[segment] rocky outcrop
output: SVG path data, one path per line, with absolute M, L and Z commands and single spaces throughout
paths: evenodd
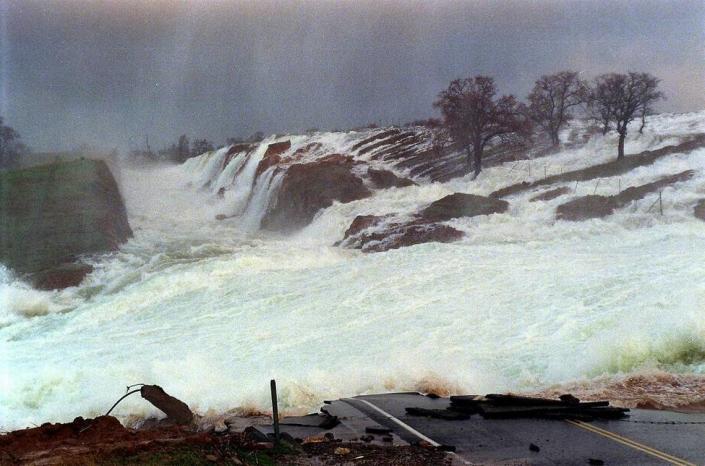
M 676 183 L 689 180 L 695 174 L 691 169 L 680 173 L 660 178 L 654 182 L 635 187 L 631 187 L 614 196 L 609 196 L 591 195 L 580 197 L 561 205 L 557 209 L 557 220 L 579 221 L 595 218 L 602 218 L 612 214 L 617 209 L 626 205 L 631 202 L 645 197 L 647 194 L 657 192 L 666 187 Z
M 390 171 L 369 168 L 367 174 L 368 178 L 373 186 L 378 189 L 386 189 L 394 187 L 404 187 L 416 185 L 413 181 L 407 178 L 402 178 Z
M 290 140 L 269 144 L 261 161 L 260 161 L 256 170 L 256 176 L 258 176 L 267 170 L 267 169 L 280 163 L 282 159 L 282 155 L 291 148 L 291 144 Z
M 439 242 L 444 243 L 456 241 L 463 237 L 464 233 L 450 226 L 440 223 L 454 218 L 493 214 L 505 212 L 508 208 L 508 203 L 504 201 L 470 194 L 454 193 L 434 202 L 414 215 L 411 220 L 403 220 L 394 215 L 377 216 L 373 215 L 357 216 L 346 231 L 343 240 L 336 244 L 348 248 L 360 249 L 364 252 L 379 252 L 417 244 L 432 242 Z
M 454 193 L 433 202 L 418 214 L 427 221 L 446 221 L 454 218 L 463 217 L 471 217 L 479 215 L 488 215 L 496 213 L 504 213 L 508 208 L 509 204 L 505 201 L 477 195 L 461 193 Z
M 353 173 L 352 169 L 355 163 L 351 157 L 338 154 L 333 154 L 313 162 L 293 164 L 288 167 L 275 198 L 265 214 L 261 222 L 261 228 L 272 231 L 287 232 L 297 230 L 309 224 L 319 210 L 331 206 L 335 200 L 342 203 L 350 202 L 370 196 L 371 192 L 364 184 L 362 179 Z
M 546 201 L 552 200 L 558 197 L 562 196 L 571 192 L 571 189 L 568 187 L 558 187 L 560 188 L 551 189 L 534 196 L 529 199 L 529 202 Z
M 94 160 L 75 160 L 10 171 L 0 172 L 0 257 L 0 261 L 17 273 L 27 275 L 38 287 L 51 289 L 77 285 L 90 270 L 89 266 L 77 264 L 79 256 L 115 250 L 132 235 L 125 209 L 117 184 L 105 162 Z
M 384 224 L 381 228 L 377 228 L 391 216 L 373 216 L 369 215 L 356 217 L 346 232 L 343 240 L 337 244 L 349 248 L 360 249 L 364 252 L 380 252 L 412 245 L 433 242 L 447 243 L 461 239 L 464 235 L 461 231 L 446 225 L 435 223 L 428 223 L 421 218 L 410 222 L 391 222 Z

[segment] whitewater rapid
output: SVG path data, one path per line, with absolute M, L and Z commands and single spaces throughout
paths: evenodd
M 691 215 L 693 202 L 705 194 L 705 150 L 667 157 L 622 177 L 572 186 L 579 194 L 606 193 L 690 168 L 698 174 L 679 188 L 664 190 L 664 216 L 649 210 L 653 195 L 605 219 L 579 223 L 555 222 L 552 211 L 562 200 L 529 203 L 530 192 L 511 198 L 509 213 L 480 218 L 454 220 L 450 223 L 468 234 L 461 243 L 426 244 L 372 255 L 333 247 L 356 214 L 408 212 L 455 191 L 486 194 L 519 178 L 524 165 L 489 168 L 477 182 L 467 178 L 380 191 L 370 198 L 324 209 L 307 228 L 290 238 L 263 233 L 242 225 L 248 208 L 236 193 L 214 196 L 229 174 L 209 170 L 206 158 L 200 160 L 203 170 L 173 166 L 144 169 L 124 167 L 117 173 L 135 235 L 119 252 L 92 259 L 95 270 L 80 287 L 56 292 L 36 292 L 0 268 L 0 430 L 103 414 L 131 383 L 157 383 L 204 415 L 240 406 L 267 409 L 269 379 L 277 378 L 284 411 L 313 411 L 323 399 L 380 391 L 433 389 L 449 392 L 537 391 L 558 384 L 618 377 L 651 370 L 698 375 L 705 369 L 705 226 Z M 598 138 L 584 147 L 550 157 L 551 169 L 563 171 L 610 158 L 612 139 Z M 134 397 L 121 404 L 117 416 L 156 414 L 143 400 Z M 671 138 L 630 139 L 628 152 L 670 143 Z M 216 181 L 203 190 L 194 180 L 198 176 Z M 241 215 L 218 222 L 216 214 Z

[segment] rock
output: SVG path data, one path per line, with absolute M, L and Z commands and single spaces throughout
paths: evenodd
M 77 263 L 67 263 L 32 275 L 32 282 L 35 288 L 45 290 L 62 289 L 79 285 L 83 281 L 84 277 L 93 271 L 92 265 Z
M 405 223 L 391 223 L 380 229 L 366 232 L 364 228 L 360 231 L 347 237 L 339 244 L 346 247 L 360 249 L 364 252 L 381 252 L 422 243 L 435 242 L 447 243 L 461 239 L 465 235 L 461 231 L 446 225 L 431 223 L 425 223 L 422 219 Z M 375 217 L 374 222 L 378 221 L 385 217 Z M 354 229 L 352 224 L 348 231 Z M 358 226 L 363 226 L 361 220 Z
M 557 208 L 556 217 L 561 220 L 576 221 L 584 220 L 594 218 L 603 218 L 613 213 L 616 209 L 624 206 L 635 200 L 641 199 L 648 194 L 658 192 L 664 188 L 679 182 L 687 181 L 694 175 L 694 171 L 687 170 L 676 174 L 662 177 L 653 182 L 638 186 L 628 188 L 613 196 L 590 195 L 577 198 L 561 205 Z
M 613 197 L 609 197 L 597 195 L 588 195 L 573 200 L 559 206 L 557 210 L 557 218 L 563 220 L 578 221 L 593 218 L 601 218 L 612 214 L 617 205 Z
M 362 215 L 360 215 L 355 217 L 349 228 L 346 231 L 344 235 L 344 239 L 347 239 L 353 236 L 357 235 L 362 231 L 377 225 L 390 216 Z
M 540 447 L 532 443 L 530 443 L 529 448 L 530 451 L 534 452 L 538 452 L 540 451 Z
M 282 154 L 291 148 L 291 143 L 292 142 L 289 140 L 278 142 L 269 144 L 267 149 L 263 157 L 277 156 Z
M 375 188 L 380 189 L 387 189 L 393 187 L 404 187 L 416 185 L 413 181 L 407 178 L 403 178 L 399 177 L 391 171 L 374 169 L 370 168 L 367 173 L 369 179 Z
M 454 218 L 463 217 L 469 217 L 481 215 L 488 215 L 496 213 L 504 213 L 508 208 L 508 203 L 503 200 L 471 194 L 455 193 L 444 197 L 432 203 L 418 214 L 428 221 L 446 221 Z
M 436 224 L 408 224 L 393 229 L 389 231 L 389 235 L 383 240 L 362 248 L 364 252 L 380 252 L 423 243 L 434 242 L 446 243 L 456 241 L 464 237 L 464 233 L 456 229 L 446 225 Z
M 346 455 L 350 453 L 352 451 L 348 448 L 344 447 L 338 447 L 334 449 L 334 454 L 337 455 Z
M 329 207 L 335 201 L 343 203 L 349 202 L 370 196 L 371 192 L 364 185 L 362 180 L 351 171 L 354 164 L 352 158 L 337 154 L 333 154 L 314 162 L 293 164 L 286 171 L 277 195 L 262 219 L 261 228 L 272 231 L 287 232 L 295 231 L 309 224 L 319 210 Z
M 168 418 L 179 424 L 184 425 L 190 424 L 193 419 L 193 414 L 184 402 L 166 393 L 160 386 L 154 385 L 143 385 L 140 390 L 140 395 L 166 414 Z
M 291 148 L 291 142 L 288 140 L 270 144 L 269 145 L 262 159 L 259 163 L 256 170 L 256 178 L 267 170 L 267 169 L 280 163 L 282 159 L 281 155 Z
M 371 215 L 357 216 L 346 231 L 343 240 L 335 244 L 350 248 L 361 249 L 365 252 L 380 252 L 412 245 L 433 242 L 439 242 L 444 243 L 456 241 L 464 237 L 464 233 L 450 226 L 438 223 L 458 217 L 484 215 L 504 212 L 509 208 L 506 201 L 471 194 L 455 193 L 444 197 L 432 203 L 417 214 L 414 220 L 394 222 L 390 220 L 393 215 L 377 216 Z M 381 227 L 382 222 L 388 223 Z
M 552 189 L 541 193 L 530 198 L 528 202 L 545 201 L 554 199 L 563 195 L 571 192 L 571 189 L 568 187 L 560 187 L 558 188 Z
M 705 221 L 705 199 L 703 199 L 698 202 L 694 208 L 694 216 L 699 219 Z
M 21 274 L 36 274 L 36 282 L 43 287 L 75 286 L 89 271 L 86 266 L 69 267 L 78 256 L 115 250 L 132 235 L 123 201 L 116 182 L 105 161 L 84 159 L 50 164 L 0 172 L 0 262 Z

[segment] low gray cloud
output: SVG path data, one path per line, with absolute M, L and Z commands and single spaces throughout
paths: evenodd
M 311 127 L 344 128 L 371 122 L 397 123 L 431 115 L 434 96 L 453 78 L 481 73 L 495 76 L 502 92 L 525 96 L 538 75 L 572 67 L 588 77 L 604 71 L 645 70 L 659 76 L 668 98 L 660 110 L 687 111 L 705 108 L 704 4 L 701 0 L 546 1 L 286 1 L 180 1 L 0 0 L 0 111 L 32 147 L 44 150 L 74 147 L 81 143 L 124 148 L 141 143 L 147 134 L 156 146 L 168 143 L 182 133 L 222 142 L 228 136 L 246 135 L 257 130 L 268 132 L 295 131 Z

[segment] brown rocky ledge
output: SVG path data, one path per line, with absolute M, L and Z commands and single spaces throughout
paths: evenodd
M 368 215 L 359 216 L 355 218 L 345 233 L 343 240 L 336 244 L 349 248 L 360 249 L 364 252 L 380 252 L 412 245 L 430 242 L 439 242 L 444 243 L 456 241 L 463 237 L 464 233 L 450 226 L 440 223 L 454 218 L 479 216 L 505 212 L 509 204 L 505 201 L 471 194 L 455 193 L 437 200 L 413 216 L 412 220 L 395 220 L 395 215 L 386 215 L 382 216 Z
M 590 195 L 577 198 L 561 205 L 557 208 L 556 215 L 559 220 L 579 221 L 594 218 L 602 218 L 612 214 L 617 209 L 626 205 L 631 202 L 642 198 L 650 193 L 657 192 L 663 188 L 690 179 L 695 173 L 691 170 L 687 170 L 676 174 L 662 177 L 651 183 L 629 188 L 613 196 Z
M 285 174 L 280 188 L 275 199 L 262 219 L 261 226 L 265 230 L 284 232 L 292 231 L 302 228 L 311 222 L 318 211 L 331 205 L 336 201 L 343 203 L 365 198 L 371 195 L 371 191 L 364 185 L 363 180 L 351 171 L 355 163 L 352 157 L 339 154 L 333 154 L 309 163 L 299 163 L 290 165 Z

